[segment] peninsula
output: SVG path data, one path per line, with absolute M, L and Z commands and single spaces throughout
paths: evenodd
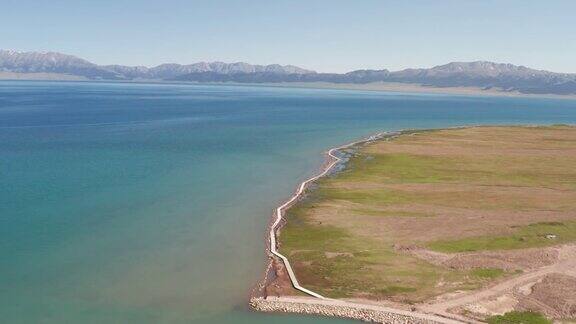
M 261 291 L 251 302 L 254 308 L 263 311 L 283 311 L 338 316 L 378 322 L 492 322 L 517 317 L 533 320 L 568 320 L 576 318 L 576 172 L 576 128 L 564 125 L 548 126 L 494 126 L 412 131 L 382 134 L 366 140 L 334 149 L 329 152 L 330 161 L 322 173 L 302 184 L 295 196 L 277 211 L 278 220 L 272 225 L 272 240 L 274 255 Z M 336 172 L 334 166 L 346 161 L 345 168 Z

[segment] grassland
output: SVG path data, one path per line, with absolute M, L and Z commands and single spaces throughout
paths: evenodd
M 433 250 L 452 253 L 455 252 L 464 252 L 488 250 L 494 250 L 517 249 L 547 246 L 554 244 L 566 243 L 576 240 L 576 222 L 572 221 L 564 222 L 544 222 L 531 224 L 519 227 L 515 232 L 510 235 L 504 236 L 491 236 L 489 235 L 450 241 L 436 241 L 432 242 L 427 246 Z M 554 239 L 546 238 L 553 234 Z
M 416 132 L 402 135 L 391 141 L 378 141 L 359 148 L 350 160 L 346 169 L 338 174 L 320 179 L 301 201 L 287 211 L 287 224 L 280 233 L 280 251 L 289 258 L 302 285 L 331 297 L 385 299 L 413 303 L 450 291 L 475 289 L 515 273 L 507 270 L 474 264 L 448 267 L 420 257 L 409 251 L 424 250 L 444 254 L 468 253 L 545 247 L 576 240 L 576 128 L 560 125 L 547 127 L 477 127 Z
M 526 311 L 522 312 L 517 311 L 513 311 L 502 315 L 493 316 L 487 319 L 488 324 L 551 324 L 552 322 L 545 317 L 539 313 Z

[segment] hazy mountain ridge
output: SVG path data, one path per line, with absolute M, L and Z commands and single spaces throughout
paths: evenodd
M 327 73 L 304 74 L 280 76 L 258 73 L 227 75 L 214 75 L 203 73 L 191 73 L 174 78 L 175 80 L 205 82 L 209 81 L 218 82 L 254 82 L 258 83 L 273 82 L 321 82 L 365 84 L 375 82 L 392 82 L 418 84 L 434 87 L 477 87 L 487 89 L 501 89 L 505 91 L 517 91 L 522 93 L 543 94 L 576 94 L 576 74 L 558 73 L 532 69 L 526 67 L 509 64 L 480 61 L 473 62 L 454 62 L 427 69 L 407 69 L 392 72 L 388 70 L 358 70 L 343 74 Z
M 185 65 L 170 63 L 172 64 L 162 64 L 158 66 L 150 68 L 140 66 L 134 67 L 116 65 L 102 66 L 108 70 L 113 71 L 130 79 L 138 78 L 145 79 L 171 79 L 186 74 L 211 72 L 219 74 L 252 73 L 266 73 L 289 74 L 301 74 L 314 73 L 316 72 L 307 70 L 294 66 L 289 65 L 283 66 L 275 64 L 271 65 L 253 65 L 241 62 L 234 63 L 212 62 L 201 62 L 192 64 Z
M 316 72 L 289 65 L 253 65 L 242 62 L 233 63 L 213 62 L 201 62 L 187 65 L 175 64 L 162 64 L 155 67 L 112 65 L 101 66 L 74 56 L 53 52 L 23 52 L 0 50 L 0 71 L 6 72 L 29 73 L 58 73 L 82 76 L 91 79 L 131 80 L 136 79 L 158 79 L 163 80 L 172 79 L 185 74 L 211 72 L 219 74 L 252 73 L 291 74 L 307 74 Z
M 97 65 L 77 57 L 60 53 L 52 52 L 21 52 L 0 50 L 0 71 L 6 72 L 29 73 L 58 73 L 83 76 L 92 79 L 117 79 L 121 77 L 114 72 L 106 70 Z
M 332 73 L 318 73 L 291 65 L 254 65 L 246 63 L 201 62 L 185 65 L 172 63 L 159 65 L 154 67 L 114 65 L 101 66 L 74 56 L 53 52 L 21 52 L 0 50 L 0 72 L 27 73 L 56 73 L 83 77 L 88 79 L 113 80 L 158 80 L 208 82 L 269 83 L 294 82 L 319 82 L 365 84 L 376 82 L 388 82 L 417 84 L 434 87 L 477 87 L 487 89 L 500 89 L 504 91 L 517 91 L 523 93 L 546 94 L 576 94 L 576 74 L 558 73 L 532 69 L 522 66 L 484 61 L 466 62 L 454 62 L 430 68 L 406 69 L 400 71 L 378 70 L 357 70 L 342 74 Z
M 563 94 L 576 93 L 576 74 L 557 73 L 508 64 L 479 61 L 474 62 L 455 62 L 427 69 L 409 69 L 392 73 L 387 80 L 395 82 L 407 82 L 444 87 L 467 86 L 490 88 L 501 88 L 505 90 L 514 90 L 529 93 L 552 93 Z

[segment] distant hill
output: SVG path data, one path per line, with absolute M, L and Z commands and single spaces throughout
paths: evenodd
M 427 69 L 408 69 L 392 73 L 388 77 L 387 81 L 417 83 L 441 87 L 468 86 L 487 88 L 500 88 L 507 91 L 517 91 L 525 93 L 537 93 L 572 94 L 576 93 L 576 74 L 566 74 L 532 69 L 522 66 L 482 61 L 474 62 L 455 62 Z
M 204 82 L 208 81 L 225 82 L 223 81 L 264 83 L 267 82 L 324 82 L 366 84 L 376 82 L 391 82 L 415 84 L 433 87 L 477 87 L 485 89 L 497 89 L 505 91 L 516 91 L 529 94 L 576 94 L 576 74 L 557 73 L 532 69 L 522 66 L 481 61 L 474 62 L 455 62 L 427 69 L 407 69 L 393 72 L 386 70 L 358 70 L 343 74 L 321 73 L 314 73 L 291 75 L 276 75 L 268 73 L 244 73 L 232 75 L 226 75 L 215 73 L 198 72 L 177 76 L 174 80 Z
M 0 72 L 11 73 L 31 74 L 50 73 L 53 79 L 55 74 L 60 74 L 64 77 L 75 76 L 97 80 L 154 80 L 208 82 L 268 83 L 289 82 L 317 82 L 367 84 L 377 82 L 388 82 L 414 84 L 432 87 L 473 87 L 531 94 L 576 94 L 576 74 L 558 73 L 532 69 L 522 66 L 482 61 L 470 62 L 455 62 L 426 69 L 407 69 L 399 71 L 377 70 L 358 70 L 343 74 L 329 73 L 319 73 L 290 65 L 253 65 L 246 63 L 201 62 L 187 65 L 175 64 L 164 64 L 154 67 L 111 65 L 101 66 L 74 56 L 51 52 L 42 53 L 36 52 L 21 52 L 0 50 Z
M 278 65 L 253 65 L 241 62 L 235 63 L 212 62 L 212 63 L 201 62 L 189 65 L 171 64 L 163 64 L 152 68 L 142 67 L 134 67 L 115 65 L 103 66 L 103 68 L 112 71 L 121 75 L 128 79 L 158 79 L 165 80 L 177 78 L 186 74 L 201 73 L 210 73 L 228 75 L 242 73 L 246 74 L 257 73 L 266 73 L 283 75 L 290 74 L 306 74 L 315 72 L 307 70 L 294 66 L 288 65 L 284 66 Z
M 114 72 L 82 59 L 74 56 L 53 52 L 21 52 L 0 50 L 0 72 L 31 73 L 54 73 L 79 76 L 85 77 L 91 79 L 119 79 L 122 77 Z
M 169 80 L 186 74 L 197 73 L 214 73 L 220 75 L 262 73 L 278 75 L 299 74 L 307 74 L 316 72 L 289 65 L 253 65 L 241 62 L 233 63 L 214 62 L 210 63 L 202 62 L 188 65 L 174 64 L 164 64 L 150 68 L 142 66 L 130 66 L 114 65 L 100 66 L 77 57 L 54 52 L 21 52 L 0 50 L 0 72 L 30 73 L 56 73 L 79 76 L 91 79 L 129 80 L 140 79 Z

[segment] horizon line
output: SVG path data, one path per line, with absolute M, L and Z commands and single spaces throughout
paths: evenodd
M 316 73 L 337 74 L 344 74 L 356 71 L 381 71 L 398 72 L 413 69 L 429 69 L 454 63 L 489 63 L 505 65 L 509 65 L 526 68 L 534 70 L 563 74 L 576 74 L 576 72 L 554 71 L 543 68 L 533 67 L 521 64 L 517 64 L 494 60 L 481 59 L 469 60 L 451 60 L 447 62 L 433 65 L 423 66 L 404 67 L 399 69 L 379 68 L 357 68 L 343 72 L 325 71 L 318 71 L 314 69 L 295 64 L 269 63 L 265 64 L 259 63 L 252 63 L 245 61 L 234 61 L 216 60 L 212 61 L 208 60 L 200 60 L 190 63 L 179 63 L 172 61 L 168 61 L 163 63 L 152 65 L 130 65 L 118 63 L 108 64 L 101 64 L 76 54 L 70 54 L 63 52 L 52 50 L 30 50 L 2 49 L 0 47 L 0 51 L 21 54 L 35 53 L 40 54 L 56 54 L 72 56 L 76 58 L 81 59 L 101 67 L 112 66 L 141 67 L 151 69 L 163 65 L 172 64 L 184 66 L 205 63 L 210 64 L 214 63 L 235 64 L 244 64 L 264 66 L 277 65 L 284 67 L 288 67 L 289 66 L 311 71 Z

